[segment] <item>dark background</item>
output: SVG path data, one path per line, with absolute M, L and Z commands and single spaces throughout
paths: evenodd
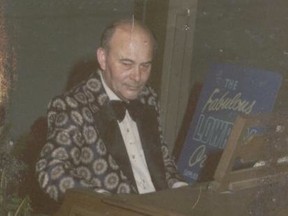
M 9 42 L 13 49 L 16 61 L 15 77 L 12 91 L 10 96 L 7 122 L 11 125 L 11 138 L 15 140 L 29 132 L 30 128 L 37 119 L 45 114 L 48 102 L 54 96 L 59 94 L 91 71 L 95 70 L 96 60 L 95 54 L 101 32 L 107 24 L 118 18 L 134 16 L 145 21 L 154 32 L 159 42 L 159 48 L 157 57 L 153 66 L 153 71 L 150 81 L 161 97 L 161 84 L 163 63 L 165 59 L 163 56 L 167 31 L 172 28 L 179 29 L 184 26 L 172 26 L 168 21 L 168 16 L 176 6 L 185 12 L 185 3 L 195 0 L 170 1 L 175 3 L 169 5 L 169 1 L 163 0 L 45 0 L 38 1 L 34 0 L 0 0 L 5 7 L 5 14 Z M 283 83 L 275 107 L 275 111 L 286 111 L 288 103 L 286 99 L 287 85 L 288 51 L 288 2 L 284 0 L 198 0 L 193 42 L 193 55 L 190 68 L 191 78 L 189 86 L 193 89 L 194 84 L 203 82 L 209 67 L 215 63 L 233 63 L 247 67 L 274 71 L 283 74 Z M 176 133 L 167 141 L 173 146 L 181 124 L 176 127 L 171 129 Z M 185 113 L 185 108 L 181 107 L 177 118 L 180 123 Z M 190 92 L 193 97 L 195 92 Z M 178 41 L 171 41 L 172 44 Z M 166 125 L 167 129 L 171 125 Z

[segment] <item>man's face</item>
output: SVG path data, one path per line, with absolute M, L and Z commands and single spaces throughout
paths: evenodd
M 126 28 L 117 28 L 110 41 L 108 50 L 101 48 L 97 49 L 97 57 L 101 68 L 103 72 L 103 77 L 106 83 L 117 96 L 123 100 L 127 101 L 136 99 L 138 95 L 146 83 L 150 75 L 153 50 L 151 39 L 143 30 L 136 27 L 132 28 L 126 25 Z

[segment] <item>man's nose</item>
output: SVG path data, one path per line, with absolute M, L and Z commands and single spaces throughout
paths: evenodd
M 139 82 L 141 79 L 141 71 L 140 66 L 135 67 L 134 69 L 130 75 L 131 79 L 132 79 L 137 82 Z

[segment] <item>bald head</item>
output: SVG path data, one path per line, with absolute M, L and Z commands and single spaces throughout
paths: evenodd
M 157 45 L 156 40 L 153 34 L 149 28 L 143 23 L 134 19 L 122 19 L 124 20 L 120 20 L 113 23 L 105 29 L 102 35 L 101 40 L 101 47 L 105 49 L 105 50 L 109 50 L 110 46 L 110 41 L 111 43 L 112 38 L 117 31 L 125 31 L 128 33 L 132 33 L 131 36 L 136 33 L 142 34 L 148 37 L 152 46 L 154 51 L 157 49 Z

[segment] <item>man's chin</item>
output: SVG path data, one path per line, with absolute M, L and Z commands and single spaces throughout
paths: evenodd
M 134 100 L 138 98 L 138 94 L 132 94 L 134 95 L 129 94 L 131 95 L 123 95 L 123 98 L 121 99 L 128 101 Z
M 136 97 L 132 97 L 126 98 L 126 101 L 131 101 L 137 99 L 137 95 Z

